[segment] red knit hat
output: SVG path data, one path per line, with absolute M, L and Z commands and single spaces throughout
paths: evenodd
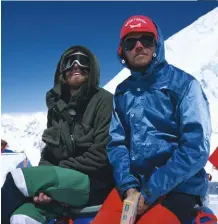
M 118 50 L 118 53 L 121 57 L 122 51 L 121 45 L 120 47 L 121 42 L 126 35 L 133 32 L 148 32 L 154 34 L 156 41 L 158 40 L 158 36 L 156 27 L 152 21 L 152 20 L 145 16 L 139 15 L 134 15 L 136 16 L 129 17 L 124 23 L 124 24 L 121 29 L 120 36 L 120 42 Z

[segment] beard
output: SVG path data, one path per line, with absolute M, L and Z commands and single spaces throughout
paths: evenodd
M 129 69 L 136 72 L 143 72 L 147 70 L 151 63 L 151 62 L 148 64 L 138 64 L 130 63 L 127 61 L 126 60 L 126 64 Z
M 146 71 L 151 64 L 152 62 L 152 57 L 151 60 L 147 61 L 147 60 L 144 61 L 143 59 L 139 59 L 133 58 L 133 61 L 132 62 L 128 61 L 126 57 L 124 57 L 125 63 L 130 70 L 137 72 L 142 72 Z

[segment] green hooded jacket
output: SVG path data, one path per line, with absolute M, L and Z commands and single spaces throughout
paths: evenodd
M 111 167 L 108 161 L 106 150 L 106 146 L 108 142 L 109 132 L 109 128 L 112 110 L 112 103 L 113 95 L 107 91 L 99 87 L 99 74 L 100 76 L 99 66 L 96 57 L 87 48 L 80 46 L 71 46 L 61 57 L 57 67 L 54 79 L 54 87 L 46 93 L 46 103 L 48 108 L 47 127 L 43 134 L 42 139 L 46 144 L 42 152 L 39 165 L 54 165 L 66 168 L 74 169 L 88 175 L 93 180 L 97 180 L 99 186 L 105 183 L 112 183 L 112 176 Z M 61 72 L 61 67 L 63 62 L 63 58 L 69 54 L 71 54 L 76 51 L 83 51 L 90 59 L 91 63 L 90 68 L 90 72 L 88 76 L 87 82 L 82 85 L 75 95 L 71 96 L 67 85 L 64 80 L 64 76 Z

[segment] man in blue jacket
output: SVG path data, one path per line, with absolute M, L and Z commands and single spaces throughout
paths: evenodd
M 114 97 L 113 111 L 110 129 L 110 139 L 107 149 L 108 157 L 113 167 L 118 193 L 115 189 L 108 197 L 93 224 L 104 223 L 119 223 L 122 210 L 122 200 L 129 196 L 135 191 L 141 192 L 137 210 L 139 217 L 138 223 L 144 223 L 155 224 L 159 223 L 166 224 L 184 223 L 193 219 L 192 210 L 197 204 L 201 204 L 201 199 L 205 196 L 208 186 L 207 177 L 204 167 L 208 160 L 210 148 L 211 125 L 208 101 L 199 83 L 194 77 L 166 62 L 164 50 L 164 41 L 160 30 L 156 24 L 147 17 L 143 16 L 131 16 L 124 24 L 121 30 L 118 53 L 122 62 L 131 72 L 131 76 L 118 85 Z

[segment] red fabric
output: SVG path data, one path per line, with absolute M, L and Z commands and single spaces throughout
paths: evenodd
M 218 146 L 213 153 L 209 158 L 209 161 L 214 165 L 217 170 L 218 168 Z
M 157 30 L 152 20 L 145 16 L 138 15 L 128 18 L 124 23 L 124 24 L 121 29 L 120 35 L 120 39 L 122 39 L 128 34 L 134 32 L 149 32 L 154 34 L 156 40 L 158 40 Z
M 127 19 L 124 23 L 124 24 L 121 29 L 120 36 L 120 40 L 121 40 L 128 34 L 134 32 L 148 32 L 154 34 L 156 41 L 158 40 L 158 36 L 156 27 L 152 20 L 145 16 L 140 15 L 136 15 Z M 119 45 L 118 53 L 121 57 L 122 51 L 121 46 Z
M 208 224 L 216 224 L 217 222 L 217 217 L 213 214 L 205 213 L 201 211 L 202 212 L 199 212 L 196 218 L 196 224 L 201 224 L 201 218 L 206 217 L 210 218 L 211 220 L 203 223 Z
M 123 204 L 121 199 L 116 189 L 113 189 L 104 202 L 100 210 L 93 221 L 92 220 L 92 224 L 119 224 L 120 222 L 121 217 L 122 209 Z
M 160 204 L 157 204 L 149 210 L 143 215 L 140 218 L 137 223 L 138 224 L 143 224 L 147 223 L 152 224 L 159 224 L 157 223 L 166 224 L 180 224 L 180 222 L 176 216 L 169 210 Z
M 95 218 L 92 223 L 93 224 L 120 224 L 120 222 L 122 210 L 123 203 L 117 191 L 117 190 L 114 189 L 109 195 L 103 204 L 100 210 Z M 153 207 L 149 210 L 142 216 L 139 219 L 136 223 L 139 224 L 143 224 L 147 223 L 152 224 L 159 224 L 157 223 L 166 224 L 180 224 L 180 222 L 174 214 L 170 211 L 158 203 L 157 205 Z

